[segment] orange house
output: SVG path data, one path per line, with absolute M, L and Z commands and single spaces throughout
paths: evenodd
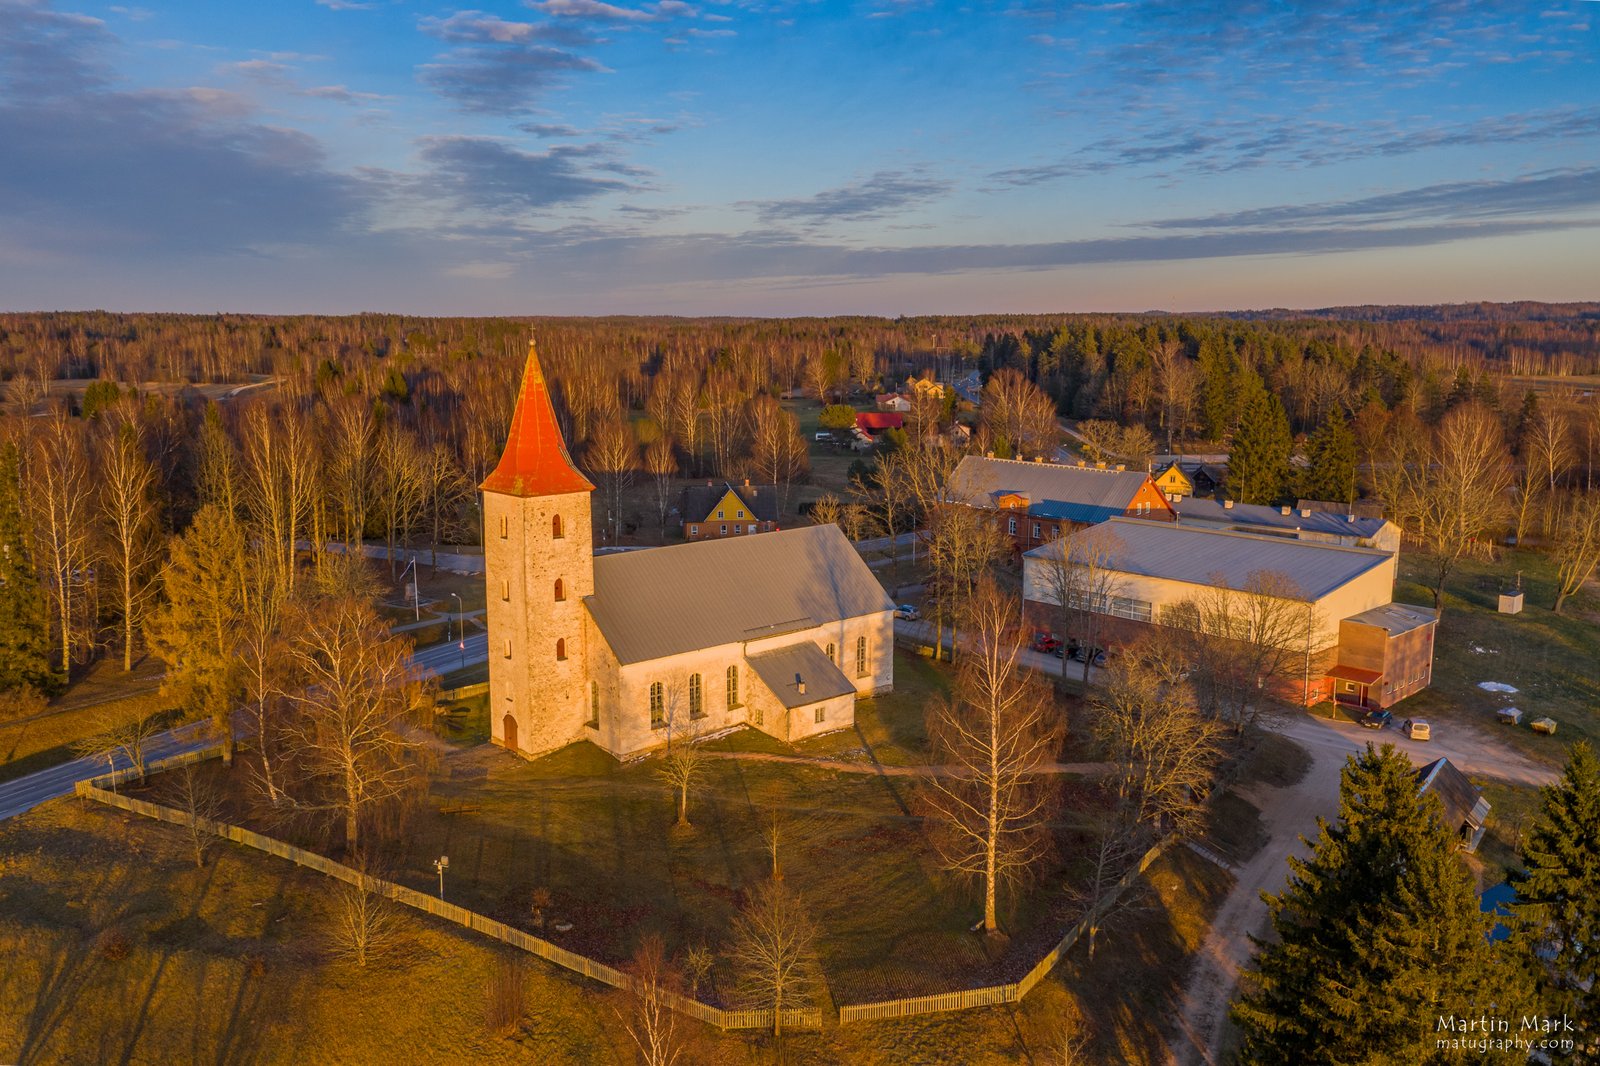
M 949 480 L 947 501 L 993 511 L 997 522 L 1020 554 L 1084 527 L 1122 516 L 1176 522 L 1174 508 L 1149 473 L 1102 466 L 1071 465 L 971 456 L 964 457 Z

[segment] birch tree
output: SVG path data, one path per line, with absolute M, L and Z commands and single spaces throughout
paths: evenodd
M 768 880 L 758 885 L 750 894 L 748 903 L 735 921 L 730 956 L 746 1001 L 773 1010 L 773 1036 L 782 1035 L 782 1011 L 805 999 L 816 985 L 818 971 L 815 955 L 816 931 L 800 897 L 781 882 Z
M 1017 633 L 1018 601 L 985 577 L 967 609 L 968 632 L 951 696 L 930 708 L 928 730 L 938 762 L 949 771 L 929 776 L 923 797 L 929 814 L 934 844 L 945 867 L 957 875 L 976 880 L 981 887 L 984 931 L 991 935 L 999 932 L 997 911 L 1000 889 L 1023 880 L 1048 848 L 1047 820 L 1056 794 L 1052 776 L 1042 773 L 1056 759 L 1063 733 L 1048 690 L 1023 663 Z
M 1600 560 L 1600 507 L 1593 491 L 1568 494 L 1558 511 L 1555 523 L 1553 548 L 1557 566 L 1557 594 L 1553 606 L 1554 613 L 1562 615 L 1566 600 L 1592 579 Z
M 135 633 L 142 623 L 144 610 L 151 590 L 151 572 L 156 550 L 155 472 L 144 451 L 137 426 L 130 422 L 110 426 L 109 432 L 102 437 L 97 448 L 100 477 L 97 505 L 105 546 L 103 554 L 119 601 L 124 672 L 132 671 Z
M 75 647 L 84 642 L 89 621 L 88 600 L 91 571 L 92 520 L 94 511 L 93 486 L 81 426 L 59 409 L 47 417 L 33 435 L 24 477 L 25 502 L 31 510 L 35 563 L 44 571 L 53 607 L 53 624 L 59 640 L 59 670 L 64 678 L 70 673 Z
M 618 416 L 601 423 L 590 440 L 585 453 L 585 470 L 592 474 L 600 489 L 605 512 L 606 525 L 610 528 L 610 539 L 614 544 L 619 534 L 621 520 L 621 497 L 624 490 L 631 484 L 638 465 L 638 450 L 630 426 Z
M 664 537 L 667 517 L 671 501 L 672 480 L 679 470 L 671 439 L 663 434 L 654 440 L 644 449 L 643 466 L 651 481 L 657 506 L 660 529 Z
M 1046 598 L 1055 603 L 1064 633 L 1070 632 L 1087 646 L 1082 668 L 1082 683 L 1088 685 L 1093 655 L 1112 601 L 1121 591 L 1124 581 L 1117 567 L 1118 560 L 1126 551 L 1126 544 L 1109 525 L 1101 524 L 1080 531 L 1054 543 L 1038 558 L 1038 570 Z M 1061 676 L 1066 677 L 1069 658 L 1062 655 Z
M 1463 555 L 1491 539 L 1502 528 L 1506 515 L 1511 473 L 1500 423 L 1494 415 L 1478 405 L 1465 405 L 1448 412 L 1435 435 L 1431 467 L 1422 498 L 1426 542 L 1432 559 L 1431 574 L 1435 608 L 1442 610 L 1444 585 Z

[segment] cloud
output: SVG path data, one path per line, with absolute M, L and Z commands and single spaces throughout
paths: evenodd
M 446 18 L 426 17 L 419 20 L 418 26 L 422 32 L 448 43 L 507 44 L 525 44 L 536 41 L 554 41 L 570 44 L 586 43 L 592 39 L 587 34 L 571 28 L 542 23 L 512 21 L 477 11 L 469 10 L 458 12 Z
M 57 255 L 78 252 L 113 258 L 120 252 L 138 255 L 144 264 L 172 254 L 250 254 L 266 243 L 324 240 L 355 222 L 366 207 L 359 181 L 328 170 L 320 144 L 305 134 L 252 122 L 250 103 L 235 94 L 208 88 L 120 91 L 103 55 L 117 42 L 98 21 L 49 11 L 32 3 L 0 2 L 0 142 L 9 148 L 0 154 L 0 229 L 11 243 Z
M 598 170 L 630 177 L 643 177 L 643 172 L 608 159 L 594 146 L 558 146 L 541 153 L 525 152 L 494 138 L 465 136 L 424 137 L 419 155 L 429 169 L 428 190 L 447 196 L 462 206 L 495 214 L 511 214 L 584 201 L 608 193 L 635 188 L 628 182 L 595 174 Z
M 339 103 L 355 105 L 382 101 L 390 98 L 382 94 L 356 91 L 342 85 L 314 86 L 296 90 L 296 95 Z
M 763 220 L 769 223 L 795 222 L 813 224 L 831 221 L 862 221 L 885 217 L 937 198 L 948 192 L 952 186 L 948 181 L 917 177 L 897 171 L 884 171 L 862 181 L 803 198 L 750 202 Z
M 582 131 L 573 126 L 561 124 L 526 123 L 517 125 L 518 130 L 540 138 L 575 138 L 583 135 Z
M 334 11 L 362 11 L 375 9 L 379 4 L 373 2 L 364 2 L 364 0 L 314 0 L 319 5 Z
M 482 46 L 455 49 L 419 68 L 422 82 L 469 113 L 514 114 L 528 110 L 542 93 L 560 84 L 564 74 L 603 71 L 604 67 L 594 60 L 560 49 L 544 46 L 509 48 Z
M 690 5 L 670 0 L 647 6 L 643 9 L 626 8 L 596 0 L 531 0 L 525 6 L 551 16 L 572 19 L 607 22 L 648 22 L 693 14 L 694 10 Z

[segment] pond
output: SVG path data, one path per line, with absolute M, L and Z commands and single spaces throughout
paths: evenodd
M 1509 882 L 1503 882 L 1484 891 L 1480 897 L 1480 910 L 1501 917 L 1511 917 L 1510 905 L 1515 902 L 1515 889 Z M 1491 931 L 1490 936 L 1491 941 L 1500 941 L 1509 937 L 1510 929 L 1507 925 L 1497 922 Z

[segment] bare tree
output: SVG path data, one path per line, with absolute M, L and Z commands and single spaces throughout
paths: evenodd
M 1463 555 L 1488 539 L 1503 526 L 1511 476 L 1501 426 L 1496 416 L 1476 405 L 1464 405 L 1449 412 L 1442 421 L 1434 439 L 1431 468 L 1422 499 L 1426 538 L 1432 559 L 1434 608 L 1442 610 L 1444 584 Z
M 214 778 L 197 770 L 194 764 L 190 763 L 162 775 L 164 796 L 167 803 L 187 816 L 184 827 L 192 849 L 197 868 L 203 868 L 206 854 L 218 839 L 214 830 L 222 811 L 222 794 Z
M 1047 820 L 1056 793 L 1051 776 L 1041 773 L 1056 757 L 1063 733 L 1048 690 L 1021 661 L 1021 643 L 1015 638 L 1019 602 L 985 577 L 968 606 L 968 634 L 952 696 L 930 708 L 928 728 L 934 751 L 948 772 L 928 776 L 924 799 L 932 819 L 934 842 L 945 868 L 981 883 L 985 933 L 998 933 L 997 900 L 1001 886 L 1023 880 L 1048 847 Z
M 651 478 L 655 494 L 661 531 L 664 537 L 667 516 L 671 501 L 672 480 L 678 474 L 678 466 L 671 438 L 663 434 L 653 440 L 644 450 L 643 465 L 646 472 Z
M 944 505 L 936 508 L 930 518 L 927 544 L 936 610 L 936 654 L 941 654 L 944 628 L 948 621 L 954 643 L 962 607 L 989 566 L 1004 555 L 1007 545 L 992 513 L 973 507 L 958 505 Z
M 748 1001 L 774 1010 L 774 1036 L 781 1035 L 783 1009 L 807 997 L 815 985 L 817 970 L 814 947 L 816 931 L 800 897 L 780 882 L 766 880 L 756 887 L 735 923 L 729 956 L 739 976 L 740 985 Z
M 677 797 L 677 828 L 688 829 L 691 824 L 687 814 L 687 806 L 690 792 L 698 783 L 705 770 L 705 753 L 697 744 L 697 729 L 692 722 L 681 729 L 669 718 L 667 729 L 668 737 L 666 749 L 658 772 L 664 782 L 675 790 Z
M 808 448 L 800 433 L 798 419 L 783 408 L 771 396 L 761 395 L 750 402 L 747 413 L 751 434 L 751 470 L 760 480 L 780 486 L 780 513 L 787 511 L 789 493 L 792 483 L 806 473 L 809 468 Z
M 652 933 L 646 936 L 635 953 L 629 969 L 631 1009 L 623 1019 L 625 1029 L 634 1043 L 643 1066 L 674 1066 L 684 1059 L 683 1037 L 679 1029 L 679 1018 L 670 1001 L 679 993 L 680 980 L 668 961 L 661 936 Z
M 1400 528 L 1424 537 L 1427 533 L 1428 509 L 1426 503 L 1431 480 L 1430 468 L 1433 452 L 1427 430 L 1410 410 L 1401 408 L 1385 418 L 1362 424 L 1370 474 L 1374 487 L 1386 504 L 1389 513 Z
M 1082 878 L 1068 888 L 1067 896 L 1082 912 L 1088 938 L 1087 957 L 1092 960 L 1096 951 L 1098 934 L 1118 911 L 1131 905 L 1132 895 L 1122 892 L 1122 880 L 1148 848 L 1148 828 L 1139 826 L 1125 804 L 1113 802 L 1111 808 L 1094 818 L 1095 844 L 1087 856 L 1087 868 Z
M 396 544 L 408 541 L 427 500 L 426 458 L 413 436 L 391 420 L 384 425 L 378 434 L 374 459 L 376 490 L 374 498 L 375 508 L 384 524 L 387 554 L 392 579 L 396 574 Z
M 123 720 L 110 720 L 95 734 L 74 745 L 75 752 L 80 756 L 106 760 L 109 771 L 115 771 L 115 760 L 119 755 L 126 761 L 140 783 L 146 780 L 148 757 L 148 747 L 151 741 L 165 730 L 165 726 L 160 715 L 137 715 Z
M 71 672 L 74 648 L 83 642 L 90 622 L 88 606 L 92 571 L 90 564 L 94 482 L 89 473 L 89 464 L 81 427 L 60 409 L 45 418 L 34 434 L 23 470 L 24 504 L 29 510 L 34 543 L 34 558 L 46 574 L 61 651 L 60 670 L 64 676 Z
M 297 682 L 291 701 L 296 715 L 288 729 L 301 771 L 325 788 L 296 798 L 302 808 L 334 812 L 343 819 L 346 849 L 356 850 L 362 818 L 377 807 L 399 800 L 418 786 L 424 744 L 410 735 L 409 720 L 428 706 L 432 697 L 412 673 L 407 642 L 389 635 L 386 626 L 367 603 L 350 598 L 308 604 L 298 617 L 290 651 Z
M 1568 495 L 1557 511 L 1553 548 L 1557 566 L 1557 594 L 1553 607 L 1555 614 L 1561 614 L 1567 599 L 1592 579 L 1600 560 L 1600 508 L 1593 490 Z
M 1038 387 L 1017 371 L 1007 368 L 995 373 L 984 386 L 980 406 L 980 424 L 996 451 L 1019 457 L 1054 456 L 1059 435 L 1054 402 Z
M 132 671 L 135 631 L 141 626 L 144 607 L 151 589 L 151 572 L 156 553 L 155 472 L 146 455 L 135 423 L 113 424 L 100 442 L 98 457 L 101 476 L 98 508 L 105 541 L 104 555 L 117 591 L 121 616 L 124 671 Z
M 399 920 L 394 905 L 378 891 L 378 879 L 361 870 L 354 883 L 339 881 L 334 890 L 332 925 L 328 938 L 332 954 L 365 967 L 368 961 L 393 947 L 399 935 Z
M 638 465 L 638 449 L 630 427 L 619 416 L 602 422 L 590 440 L 586 452 L 586 469 L 593 475 L 601 490 L 612 543 L 617 540 L 621 522 L 621 497 L 624 490 L 631 484 Z
M 830 394 L 838 383 L 844 370 L 842 361 L 836 353 L 828 352 L 815 355 L 806 361 L 804 371 L 807 387 L 820 403 L 827 403 Z
M 814 522 L 819 525 L 826 524 L 834 524 L 843 527 L 841 502 L 838 497 L 829 493 L 824 493 L 815 501 L 812 511 L 812 517 Z
M 1071 632 L 1087 646 L 1082 667 L 1082 683 L 1088 685 L 1094 649 L 1098 647 L 1103 622 L 1125 582 L 1117 563 L 1126 551 L 1126 545 L 1110 525 L 1102 524 L 1084 529 L 1056 542 L 1040 553 L 1037 573 L 1043 587 L 1037 590 L 1035 598 L 1056 604 L 1064 633 Z M 1068 658 L 1064 653 L 1061 666 L 1062 678 L 1066 677 Z
M 1076 428 L 1080 443 L 1089 460 L 1095 462 L 1108 461 L 1118 455 L 1122 434 L 1121 426 L 1113 422 L 1101 419 L 1091 419 L 1079 422 Z

